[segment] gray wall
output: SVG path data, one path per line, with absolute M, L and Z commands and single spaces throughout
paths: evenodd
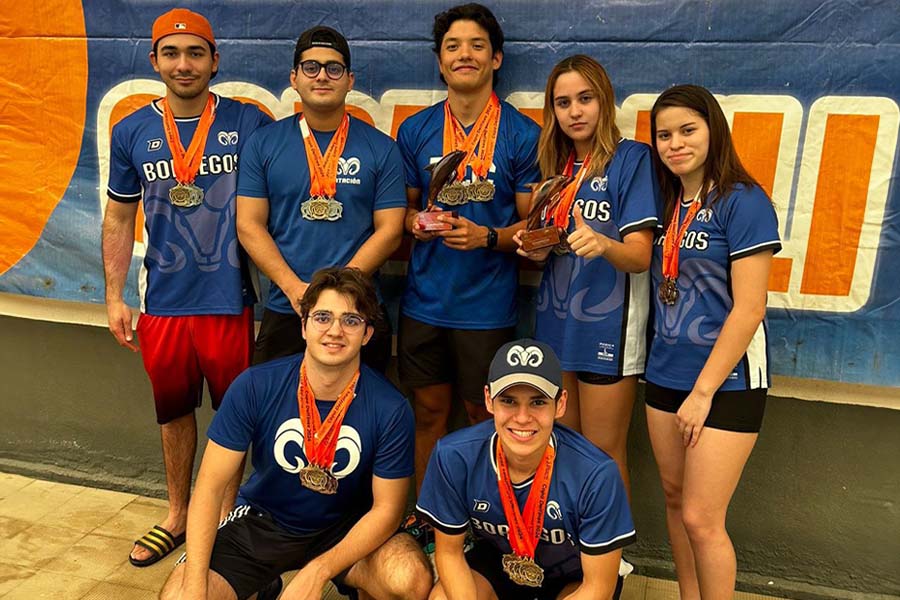
M 738 551 L 740 588 L 799 598 L 876 598 L 880 595 L 900 596 L 900 411 L 772 397 L 769 401 L 763 431 L 731 506 L 728 525 Z M 158 437 L 149 386 L 139 356 L 118 347 L 105 329 L 0 317 L 0 470 L 162 496 L 164 488 Z M 642 403 L 635 410 L 629 450 L 633 483 L 633 508 L 640 541 L 625 552 L 641 573 L 672 577 L 666 538 L 662 495 L 646 432 Z M 204 431 L 211 411 L 200 410 L 200 429 Z

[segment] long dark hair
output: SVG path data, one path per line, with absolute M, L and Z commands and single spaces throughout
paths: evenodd
M 665 166 L 659 156 L 656 144 L 657 129 L 656 118 L 659 112 L 666 108 L 677 107 L 687 108 L 700 115 L 709 127 L 709 147 L 704 169 L 704 177 L 700 194 L 705 206 L 710 206 L 730 193 L 736 184 L 760 186 L 743 166 L 734 147 L 727 121 L 719 104 L 707 89 L 696 85 L 679 85 L 668 89 L 658 97 L 651 110 L 650 118 L 651 134 L 654 150 L 652 158 L 664 204 L 664 223 L 668 223 L 683 190 L 680 179 Z M 714 193 L 709 194 L 711 187 Z
M 593 136 L 590 171 L 587 176 L 601 175 L 615 153 L 621 135 L 616 123 L 615 100 L 614 92 L 609 76 L 601 65 L 591 57 L 584 55 L 573 55 L 562 60 L 552 70 L 547 80 L 543 112 L 543 125 L 538 147 L 539 165 L 544 179 L 562 173 L 574 145 L 572 141 L 561 129 L 555 116 L 554 89 L 557 81 L 562 74 L 570 72 L 578 73 L 589 85 L 596 96 L 600 107 L 599 118 Z

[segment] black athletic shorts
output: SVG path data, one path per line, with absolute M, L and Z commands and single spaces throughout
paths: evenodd
M 293 312 L 288 314 L 276 312 L 265 308 L 259 332 L 255 344 L 252 361 L 254 365 L 305 351 L 306 343 L 302 336 L 302 321 L 299 315 Z M 392 341 L 392 330 L 386 306 L 381 304 L 379 318 L 376 322 L 374 334 L 367 344 L 361 348 L 361 361 L 381 373 L 385 373 L 391 357 Z
M 454 329 L 430 325 L 401 314 L 398 335 L 398 362 L 400 379 L 407 387 L 416 388 L 439 384 L 451 384 L 462 399 L 474 403 L 484 403 L 484 387 L 487 381 L 490 363 L 498 349 L 504 344 L 514 339 L 515 328 L 476 330 Z
M 593 385 L 609 385 L 617 383 L 623 380 L 625 376 L 617 375 L 607 375 L 595 373 L 587 371 L 576 371 L 577 381 Z
M 247 505 L 235 507 L 218 529 L 210 561 L 210 569 L 222 576 L 235 591 L 238 600 L 244 600 L 254 594 L 284 572 L 299 569 L 337 544 L 356 523 L 362 515 L 355 514 L 324 530 L 313 534 L 301 535 L 288 532 L 274 522 L 270 516 Z M 342 594 L 351 595 L 355 591 L 344 583 L 349 568 L 331 580 Z M 183 555 L 179 563 L 186 559 Z
M 761 430 L 767 395 L 767 388 L 740 391 L 719 391 L 714 394 L 710 411 L 703 426 L 729 431 L 747 433 L 757 433 Z M 659 410 L 675 414 L 690 392 L 663 387 L 647 382 L 645 390 L 645 401 L 647 405 Z
M 540 588 L 521 586 L 514 583 L 502 569 L 502 554 L 491 544 L 483 540 L 476 540 L 473 548 L 466 553 L 466 559 L 470 568 L 485 577 L 491 585 L 499 600 L 556 600 L 565 586 L 574 582 L 581 583 L 583 576 L 581 572 L 574 574 L 570 577 L 553 578 L 545 578 Z

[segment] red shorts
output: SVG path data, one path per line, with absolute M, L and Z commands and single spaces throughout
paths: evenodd
M 137 328 L 143 362 L 153 389 L 158 424 L 164 424 L 192 412 L 201 404 L 204 377 L 207 381 L 213 408 L 217 409 L 229 385 L 244 370 L 249 367 L 253 346 L 253 316 L 250 308 L 246 308 L 241 315 L 155 316 L 141 313 Z

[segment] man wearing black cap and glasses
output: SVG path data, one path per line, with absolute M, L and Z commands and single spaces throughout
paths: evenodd
M 347 114 L 345 100 L 354 84 L 349 45 L 342 35 L 330 27 L 316 26 L 304 32 L 297 42 L 289 81 L 302 100 L 302 111 L 263 129 L 251 138 L 241 159 L 237 197 L 237 222 L 240 241 L 256 264 L 273 281 L 254 352 L 254 364 L 303 351 L 304 344 L 300 334 L 299 305 L 313 273 L 327 266 L 350 266 L 373 275 L 401 242 L 406 203 L 402 158 L 393 140 L 370 125 Z M 383 372 L 391 355 L 390 326 L 383 308 L 374 336 L 363 352 L 363 361 Z
M 541 342 L 523 338 L 500 347 L 489 368 L 489 383 L 484 389 L 484 402 L 494 419 L 453 433 L 438 441 L 427 468 L 417 504 L 417 513 L 435 527 L 435 558 L 439 579 L 430 600 L 545 599 L 606 599 L 617 596 L 621 588 L 617 576 L 622 547 L 634 541 L 635 533 L 625 490 L 614 460 L 579 434 L 553 421 L 565 414 L 567 395 L 562 386 L 562 368 L 551 347 Z M 469 526 L 475 535 L 474 547 L 464 554 L 464 539 Z

